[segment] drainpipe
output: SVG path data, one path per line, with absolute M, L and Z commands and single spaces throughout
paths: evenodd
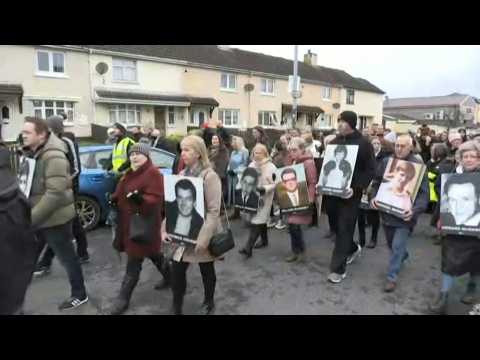
M 91 64 L 91 57 L 93 53 L 92 49 L 88 49 L 88 60 L 89 72 L 90 90 L 90 94 L 92 106 L 93 119 L 93 123 L 97 125 L 96 114 L 96 108 L 93 83 L 93 78 Z

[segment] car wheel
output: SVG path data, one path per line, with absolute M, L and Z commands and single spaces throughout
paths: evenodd
M 78 196 L 76 203 L 76 206 L 80 221 L 84 229 L 87 231 L 94 229 L 98 224 L 100 220 L 101 210 L 99 204 L 93 199 L 89 197 L 85 196 Z

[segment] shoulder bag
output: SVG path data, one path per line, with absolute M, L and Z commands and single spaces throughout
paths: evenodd
M 227 212 L 224 201 L 222 194 L 222 204 L 224 208 L 227 224 L 227 230 L 213 236 L 211 240 L 208 248 L 210 253 L 215 257 L 219 257 L 234 248 L 235 246 L 233 235 L 230 225 Z
M 138 212 L 133 213 L 130 218 L 130 228 L 129 235 L 131 241 L 139 245 L 150 245 L 153 241 L 155 237 L 155 217 L 156 211 L 154 210 L 151 214 L 147 215 L 143 215 Z

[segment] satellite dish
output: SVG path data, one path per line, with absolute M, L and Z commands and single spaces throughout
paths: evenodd
M 254 85 L 249 83 L 250 84 L 246 84 L 244 87 L 244 89 L 246 92 L 250 92 L 254 90 Z
M 339 109 L 340 108 L 340 104 L 339 103 L 335 103 L 331 106 L 335 109 Z
M 108 69 L 109 69 L 107 64 L 103 62 L 101 62 L 96 65 L 96 70 L 98 74 L 103 75 L 106 73 L 107 73 Z

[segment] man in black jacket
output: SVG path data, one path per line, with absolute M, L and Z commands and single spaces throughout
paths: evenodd
M 81 165 L 79 153 L 79 148 L 73 133 L 65 133 L 63 122 L 65 120 L 65 116 L 52 116 L 47 119 L 47 124 L 52 132 L 67 145 L 69 151 L 67 154 L 67 159 L 69 160 L 73 190 L 75 199 L 78 197 L 79 189 L 79 179 L 81 171 Z M 73 220 L 72 228 L 77 247 L 77 255 L 81 264 L 89 263 L 88 244 L 86 234 L 81 222 L 78 213 Z M 40 276 L 49 273 L 53 259 L 55 255 L 53 251 L 49 246 L 47 248 L 38 264 L 34 274 Z
M 354 242 L 354 235 L 359 206 L 363 190 L 367 188 L 375 173 L 375 159 L 373 147 L 367 139 L 356 129 L 357 121 L 357 114 L 351 111 L 344 111 L 339 115 L 338 125 L 339 135 L 329 144 L 357 145 L 359 146 L 354 170 L 350 188 L 345 193 L 344 198 L 336 197 L 332 197 L 332 204 L 335 208 L 339 226 L 334 248 L 331 259 L 329 281 L 333 283 L 340 283 L 346 276 L 346 265 L 352 263 L 361 251 L 361 247 Z

